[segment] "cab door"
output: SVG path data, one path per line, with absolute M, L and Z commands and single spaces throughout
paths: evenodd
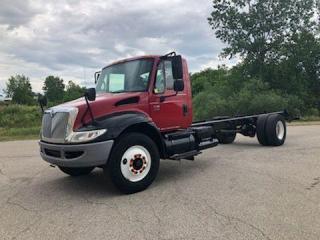
M 187 117 L 188 119 L 187 95 L 185 91 L 180 92 L 176 93 L 173 88 L 174 82 L 172 71 L 172 62 L 169 60 L 161 60 L 158 65 L 156 74 L 152 93 L 150 97 L 150 114 L 154 122 L 161 131 L 166 131 L 184 128 Z

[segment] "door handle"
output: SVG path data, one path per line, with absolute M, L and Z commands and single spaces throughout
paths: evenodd
M 183 104 L 183 116 L 186 116 L 188 112 L 188 106 L 185 104 Z

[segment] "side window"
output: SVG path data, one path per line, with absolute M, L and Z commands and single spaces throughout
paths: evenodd
M 100 74 L 99 78 L 98 83 L 96 88 L 99 89 L 103 90 L 101 91 L 106 91 L 107 87 L 108 77 L 108 75 L 101 76 Z
M 166 79 L 166 89 L 169 90 L 173 90 L 173 86 L 174 82 L 172 70 L 172 62 L 170 61 L 164 61 L 165 81 Z
M 124 91 L 125 85 L 124 87 L 125 81 L 125 75 L 123 74 L 110 74 L 109 79 L 109 91 L 112 92 L 120 91 Z
M 159 94 L 159 93 L 163 93 L 165 89 L 165 82 L 164 67 L 163 62 L 161 62 L 158 67 L 157 71 L 156 80 L 155 84 L 154 93 Z
M 173 90 L 173 86 L 174 82 L 172 70 L 172 62 L 170 61 L 162 61 L 159 65 L 157 71 L 155 87 L 154 91 L 156 94 L 163 93 L 164 93 L 165 90 Z

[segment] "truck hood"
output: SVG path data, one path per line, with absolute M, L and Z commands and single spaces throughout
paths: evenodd
M 92 110 L 93 115 L 95 119 L 108 115 L 112 113 L 123 111 L 130 111 L 130 108 L 134 108 L 134 110 L 138 111 L 142 111 L 136 109 L 137 104 L 141 104 L 141 99 L 146 93 L 141 93 L 135 92 L 131 93 L 125 92 L 127 93 L 103 93 L 97 94 L 95 101 L 89 102 Z M 87 108 L 87 105 L 84 97 L 59 105 L 59 107 L 74 107 L 78 108 L 78 114 L 74 124 L 74 129 L 78 129 L 83 125 L 81 120 Z M 84 118 L 84 122 L 87 123 L 91 122 L 91 118 L 89 112 L 88 112 Z M 129 104 L 132 107 L 128 107 Z

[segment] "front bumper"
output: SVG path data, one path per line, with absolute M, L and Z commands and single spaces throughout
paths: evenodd
M 39 142 L 40 148 L 40 154 L 42 159 L 54 165 L 66 167 L 83 167 L 98 166 L 105 165 L 109 157 L 113 144 L 114 140 L 111 140 L 102 142 L 71 145 L 52 144 L 41 141 Z

